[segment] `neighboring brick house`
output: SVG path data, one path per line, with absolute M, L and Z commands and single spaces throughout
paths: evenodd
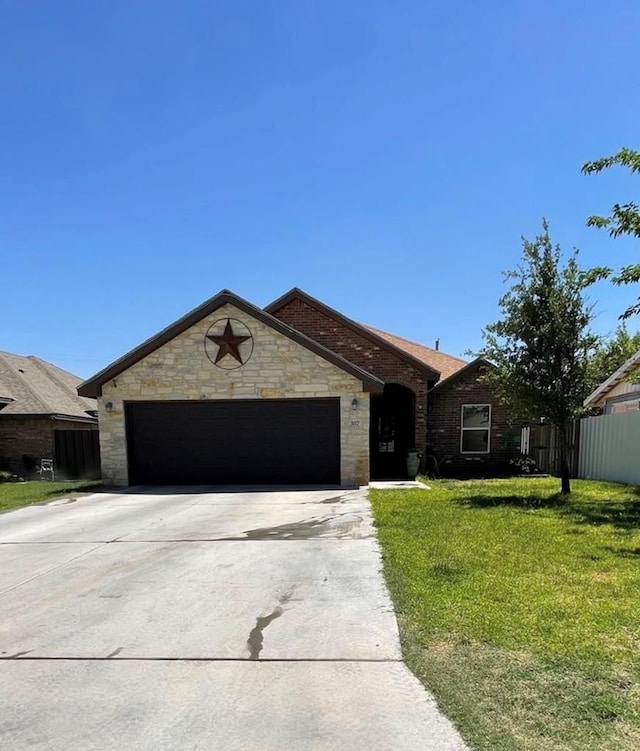
M 505 409 L 477 380 L 482 363 L 472 363 L 388 333 L 355 322 L 296 288 L 261 310 L 226 289 L 100 372 L 79 387 L 80 395 L 98 398 L 104 481 L 115 484 L 306 483 L 364 484 L 371 478 L 405 478 L 408 451 L 435 454 L 456 472 L 480 465 L 493 473 L 509 458 L 505 440 L 513 422 Z
M 0 351 L 0 468 L 22 476 L 34 476 L 41 459 L 53 459 L 59 477 L 67 477 L 96 475 L 99 462 L 97 451 L 97 406 L 95 400 L 77 396 L 77 389 L 81 379 L 35 356 L 23 356 Z

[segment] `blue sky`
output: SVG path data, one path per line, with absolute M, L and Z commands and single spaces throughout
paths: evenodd
M 521 236 L 533 237 L 548 216 L 554 239 L 567 248 L 580 247 L 582 264 L 637 262 L 638 246 L 585 227 L 585 216 L 638 196 L 639 181 L 618 170 L 594 178 L 580 175 L 581 163 L 626 146 L 640 148 L 640 103 L 636 94 L 640 55 L 640 4 L 615 0 L 460 1 L 454 4 L 421 0 L 235 0 L 231 2 L 162 0 L 0 0 L 1 220 L 0 349 L 40 356 L 86 377 L 226 286 L 261 306 L 297 285 L 353 318 L 431 345 L 439 337 L 444 350 L 457 355 L 479 346 L 481 328 L 498 316 L 497 300 L 504 288 L 500 272 L 518 264 Z M 617 315 L 636 293 L 602 283 L 591 294 L 599 312 L 595 327 L 604 334 L 615 328 Z

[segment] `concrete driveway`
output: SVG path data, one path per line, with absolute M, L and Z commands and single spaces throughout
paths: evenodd
M 340 490 L 213 492 L 209 489 L 148 488 L 113 494 L 104 493 L 27 508 L 0 516 L 0 747 L 15 750 L 28 748 L 71 751 L 148 749 L 257 750 L 283 749 L 414 750 L 450 751 L 465 748 L 459 736 L 401 661 L 395 617 L 380 571 L 380 559 L 365 492 Z

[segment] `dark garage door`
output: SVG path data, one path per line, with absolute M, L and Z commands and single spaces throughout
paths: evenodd
M 200 402 L 133 402 L 126 405 L 130 484 L 338 484 L 340 480 L 340 399 L 287 399 L 283 400 L 244 400 Z

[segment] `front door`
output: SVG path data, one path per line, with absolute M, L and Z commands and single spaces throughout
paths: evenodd
M 415 398 L 411 390 L 398 384 L 386 384 L 382 395 L 371 398 L 371 428 L 370 432 L 371 460 L 371 479 L 403 479 L 408 477 L 406 462 L 408 450 L 415 448 L 415 422 L 414 418 Z

